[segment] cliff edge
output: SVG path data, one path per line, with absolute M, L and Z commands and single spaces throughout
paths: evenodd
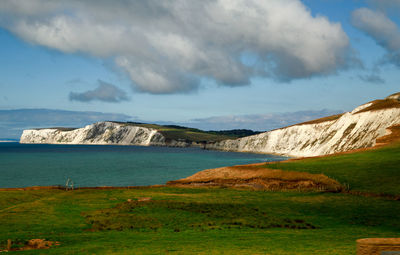
M 280 154 L 289 156 L 302 157 L 318 156 L 375 146 L 377 138 L 387 135 L 390 127 L 400 124 L 400 93 L 396 93 L 382 100 L 376 100 L 362 105 L 349 112 L 339 115 L 332 116 L 287 127 L 255 135 L 232 140 L 226 140 L 208 145 L 209 149 L 244 152 Z
M 57 144 L 109 144 L 132 145 L 140 145 L 145 146 L 153 144 L 164 143 L 165 139 L 156 129 L 134 126 L 123 125 L 112 122 L 99 122 L 77 129 L 67 130 L 58 128 L 38 129 L 34 129 L 24 130 L 20 139 L 20 143 L 34 143 Z

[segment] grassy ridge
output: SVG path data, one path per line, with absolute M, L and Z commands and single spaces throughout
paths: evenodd
M 256 134 L 261 133 L 253 131 L 244 129 L 229 130 L 217 131 L 205 131 L 198 129 L 194 128 L 190 128 L 174 125 L 164 125 L 150 124 L 131 122 L 116 122 L 124 125 L 131 125 L 144 127 L 149 128 L 157 129 L 161 133 L 168 139 L 175 140 L 184 140 L 192 142 L 216 142 L 228 139 L 234 139 L 242 137 Z
M 264 166 L 265 168 L 298 171 L 313 173 L 321 173 L 339 181 L 341 184 L 348 184 L 351 190 L 372 193 L 381 194 L 400 195 L 400 142 L 392 145 L 376 149 L 354 153 L 345 154 L 323 157 L 311 158 L 286 162 L 282 162 L 270 163 Z
M 152 124 L 133 122 L 126 122 L 110 121 L 121 125 L 136 126 L 148 128 L 156 129 L 165 136 L 167 140 L 183 140 L 187 142 L 216 142 L 228 139 L 234 139 L 261 133 L 261 132 L 244 129 L 223 130 L 219 131 L 204 131 L 199 129 L 180 126 L 174 125 L 162 125 Z M 58 127 L 50 127 L 50 129 L 57 129 L 60 131 L 72 131 L 78 128 Z M 35 130 L 48 129 L 46 128 L 39 128 Z

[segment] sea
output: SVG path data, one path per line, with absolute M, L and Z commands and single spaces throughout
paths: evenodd
M 0 142 L 0 188 L 8 188 L 38 186 L 67 185 L 73 184 L 75 188 L 84 187 L 107 186 L 142 186 L 164 184 L 168 181 L 183 178 L 205 169 L 244 164 L 283 160 L 287 158 L 281 156 L 260 154 L 215 151 L 205 150 L 198 148 L 184 148 L 129 146 L 99 145 L 59 145 L 37 144 L 22 144 L 15 142 Z

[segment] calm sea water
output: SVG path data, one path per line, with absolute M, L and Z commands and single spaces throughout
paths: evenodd
M 164 184 L 168 181 L 186 177 L 204 169 L 240 164 L 255 163 L 265 161 L 273 161 L 285 159 L 284 157 L 256 154 L 210 151 L 194 148 L 141 147 L 137 146 L 67 145 L 49 145 L 6 143 L 0 143 L 0 188 L 34 186 L 65 185 L 67 178 L 73 180 L 75 187 L 100 186 L 136 186 L 160 184 Z

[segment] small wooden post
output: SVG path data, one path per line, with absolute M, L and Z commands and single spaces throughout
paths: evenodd
M 12 241 L 13 240 L 9 239 L 7 241 L 7 250 L 10 251 L 11 249 Z

